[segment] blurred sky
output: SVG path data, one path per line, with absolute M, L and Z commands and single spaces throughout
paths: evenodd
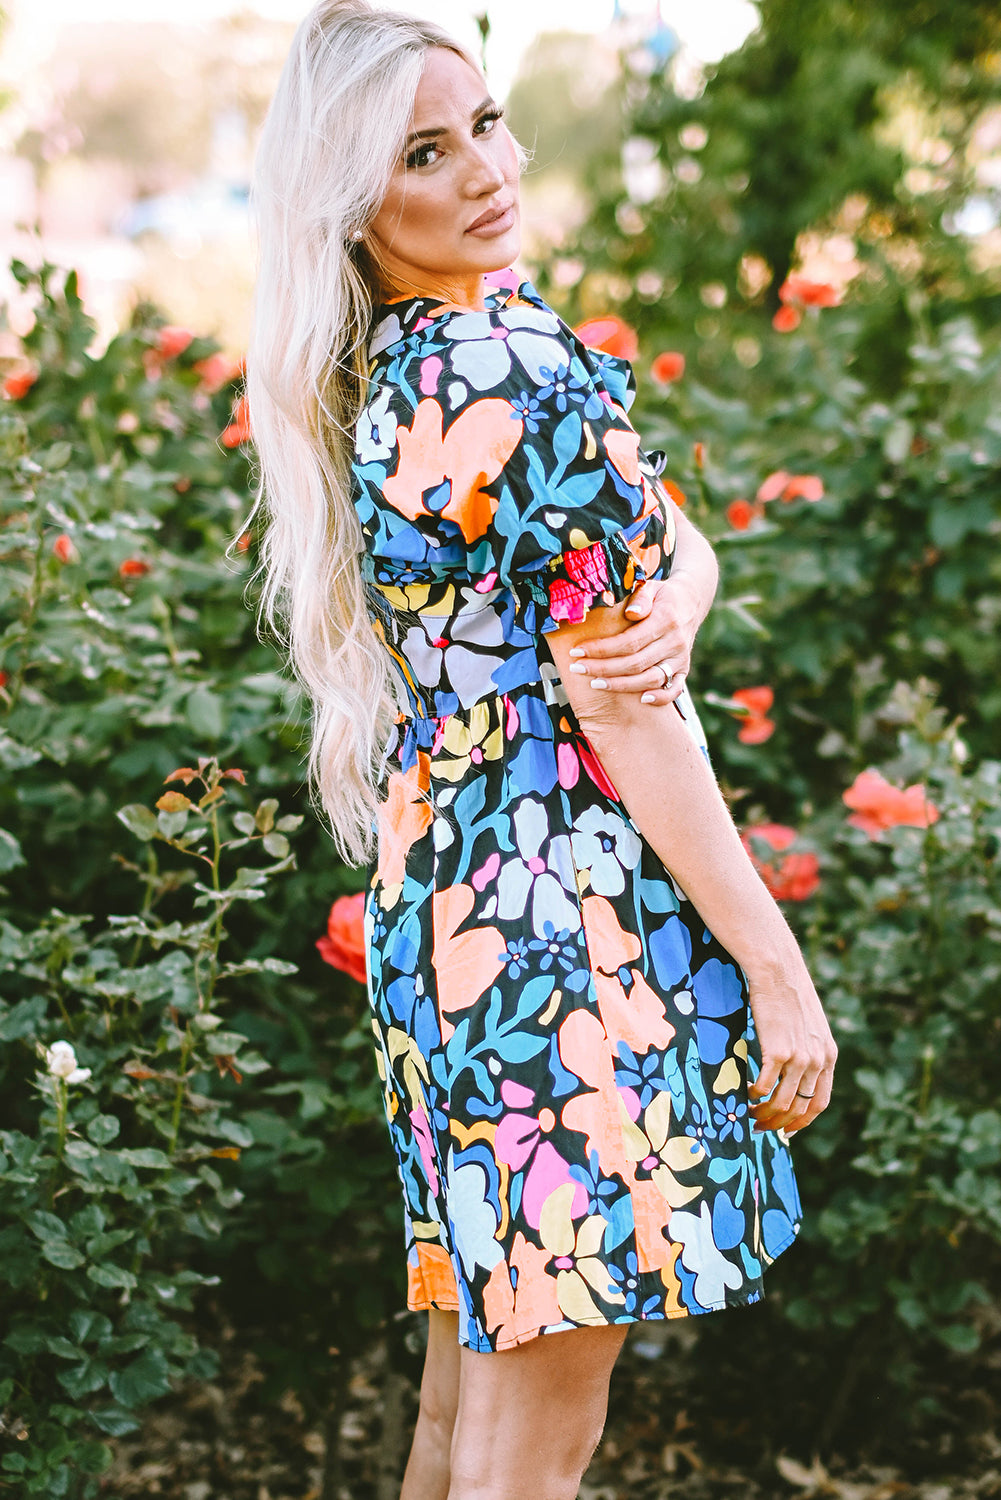
M 710 63 L 741 43 L 756 22 L 756 10 L 750 0 L 661 0 L 660 6 L 648 0 L 582 0 L 486 0 L 394 0 L 400 9 L 429 16 L 478 49 L 479 39 L 473 16 L 487 9 L 493 26 L 488 61 L 492 86 L 500 97 L 507 93 L 523 53 L 539 33 L 559 30 L 602 31 L 617 13 L 654 21 L 658 12 L 694 56 Z M 62 25 L 92 22 L 149 20 L 199 25 L 225 15 L 247 10 L 275 19 L 298 21 L 311 9 L 309 0 L 6 0 L 9 22 L 3 42 L 2 74 L 12 80 L 44 65 Z

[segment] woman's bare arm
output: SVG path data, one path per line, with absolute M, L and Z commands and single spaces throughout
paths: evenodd
M 570 674 L 570 651 L 587 635 L 613 635 L 622 628 L 623 604 L 591 611 L 586 621 L 545 635 L 577 718 L 636 826 L 681 886 L 715 936 L 745 970 L 749 982 L 751 1007 L 762 1050 L 763 1067 L 753 1089 L 756 1101 L 776 1090 L 766 1103 L 755 1103 L 757 1127 L 796 1130 L 809 1124 L 828 1104 L 837 1046 L 792 931 L 755 870 L 743 846 L 709 766 L 674 705 L 645 707 L 635 695 L 595 691 L 586 677 Z
M 578 648 L 582 654 L 569 667 L 575 674 L 603 681 L 610 692 L 642 695 L 643 701 L 659 707 L 674 701 L 686 683 L 695 636 L 714 599 L 718 581 L 718 566 L 712 546 L 669 497 L 663 496 L 661 503 L 672 514 L 677 533 L 674 561 L 669 579 L 642 583 L 634 591 L 624 611 L 627 626 L 614 636 L 601 637 L 592 629 Z M 666 690 L 660 664 L 665 663 L 674 680 Z

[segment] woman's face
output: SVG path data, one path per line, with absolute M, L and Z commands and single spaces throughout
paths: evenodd
M 457 54 L 437 46 L 427 51 L 425 70 L 416 92 L 413 119 L 402 157 L 395 168 L 386 197 L 365 236 L 383 278 L 395 290 L 428 292 L 472 305 L 482 305 L 481 278 L 486 273 L 510 266 L 520 249 L 519 170 L 515 144 L 480 74 Z

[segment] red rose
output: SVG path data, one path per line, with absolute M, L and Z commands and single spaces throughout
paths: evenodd
M 816 891 L 820 883 L 818 857 L 810 852 L 787 853 L 781 861 L 773 863 L 759 857 L 755 850 L 753 840 L 760 840 L 775 852 L 784 853 L 795 840 L 797 831 L 784 825 L 762 824 L 749 827 L 741 836 L 741 841 L 767 888 L 776 900 L 805 900 Z
M 68 534 L 63 533 L 56 538 L 53 544 L 53 553 L 61 563 L 70 563 L 78 560 L 78 554 L 71 538 Z
M 118 572 L 123 579 L 143 576 L 151 571 L 151 565 L 144 560 L 136 558 L 130 558 L 123 561 L 119 566 Z

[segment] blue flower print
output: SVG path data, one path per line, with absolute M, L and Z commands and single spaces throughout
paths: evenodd
M 635 1251 L 631 1250 L 626 1254 L 624 1267 L 612 1264 L 608 1268 L 613 1290 L 622 1293 L 624 1297 L 624 1311 L 632 1313 L 636 1311 L 639 1282 L 638 1260 Z
M 504 953 L 500 956 L 507 966 L 508 976 L 513 979 L 518 978 L 521 972 L 526 971 L 530 965 L 528 957 L 528 946 L 523 936 L 519 936 L 515 939 L 509 942 Z
M 705 1146 L 707 1141 L 713 1141 L 717 1140 L 717 1133 L 707 1113 L 698 1100 L 693 1100 L 689 1106 L 690 1122 L 686 1125 L 685 1133 L 692 1138 L 700 1145 Z
M 610 1204 L 622 1193 L 622 1184 L 617 1180 L 604 1177 L 601 1170 L 598 1152 L 591 1150 L 589 1157 L 588 1167 L 578 1163 L 570 1163 L 569 1172 L 572 1179 L 581 1183 L 588 1192 L 588 1215 L 598 1214 L 607 1219 L 610 1212 Z
M 578 941 L 571 935 L 569 928 L 562 928 L 558 933 L 548 918 L 543 925 L 544 937 L 530 940 L 527 949 L 543 954 L 538 964 L 540 970 L 549 971 L 555 962 L 564 973 L 566 986 L 575 992 L 585 987 L 590 980 L 590 970 L 581 966 Z
M 584 406 L 584 416 L 593 419 L 601 413 L 600 399 L 595 396 L 589 382 L 571 372 L 569 365 L 561 365 L 554 369 L 542 368 L 540 373 L 548 383 L 539 388 L 539 401 L 552 405 L 560 413 L 566 412 L 570 403 Z
M 534 435 L 538 433 L 543 416 L 540 400 L 522 389 L 516 400 L 512 402 L 512 419 L 520 419 L 523 423 L 526 430 Z
M 670 1087 L 664 1075 L 664 1058 L 658 1051 L 652 1050 L 645 1055 L 641 1063 L 626 1043 L 619 1042 L 617 1052 L 622 1064 L 614 1069 L 617 1087 L 634 1089 L 639 1099 L 641 1109 L 646 1109 L 658 1092 L 668 1092 Z
M 744 1137 L 744 1127 L 741 1121 L 747 1113 L 747 1105 L 745 1101 L 739 1101 L 734 1093 L 722 1099 L 716 1099 L 712 1101 L 715 1119 L 714 1123 L 718 1128 L 719 1138 L 722 1142 L 732 1135 L 734 1141 L 740 1143 Z

